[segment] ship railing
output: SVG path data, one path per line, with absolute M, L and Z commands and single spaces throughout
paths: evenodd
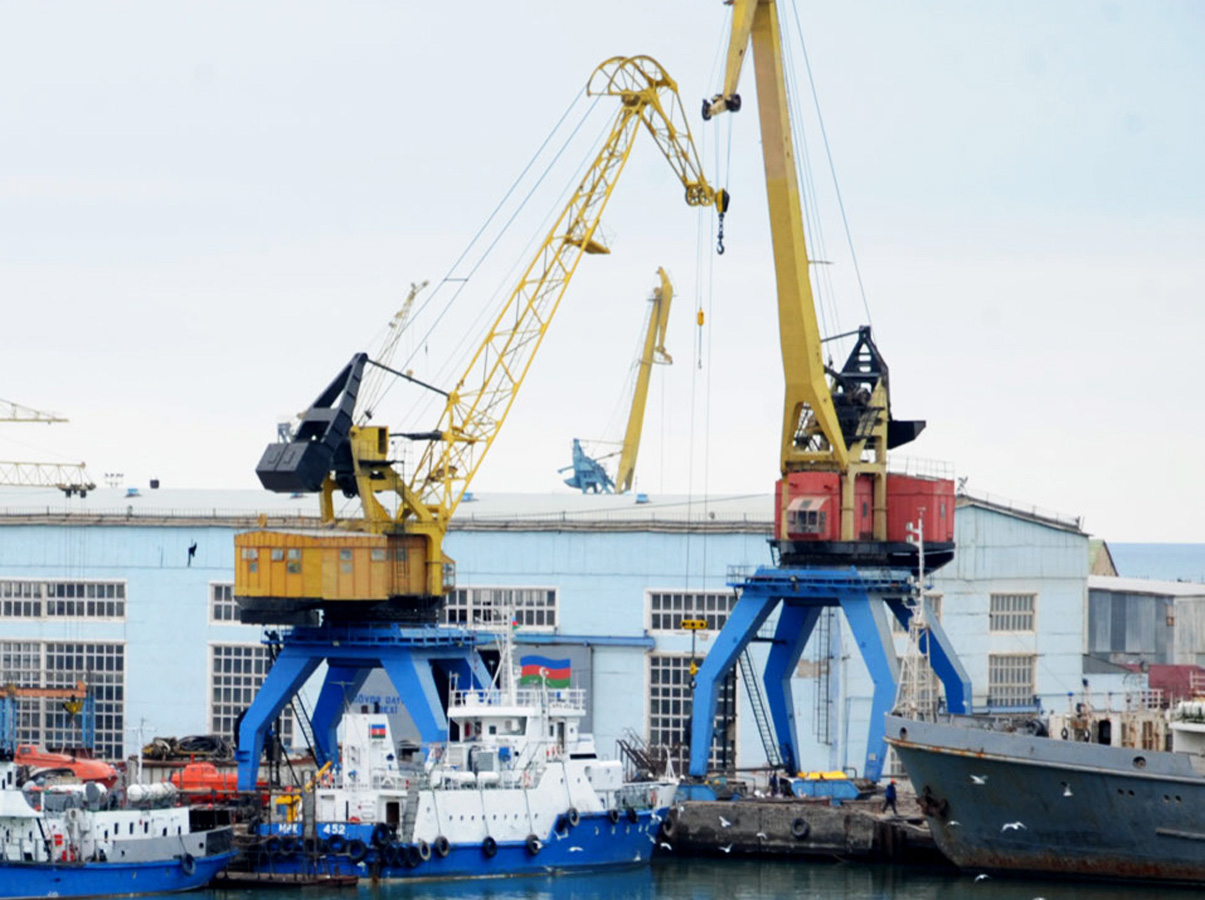
M 637 810 L 655 809 L 657 797 L 657 786 L 650 783 L 636 783 L 623 786 L 616 791 L 616 802 L 619 809 L 631 808 Z
M 451 693 L 449 708 L 475 712 L 479 709 L 514 705 L 545 708 L 552 711 L 583 711 L 586 707 L 586 690 L 577 688 L 549 689 L 517 689 L 512 693 L 492 688 L 486 689 L 458 690 Z

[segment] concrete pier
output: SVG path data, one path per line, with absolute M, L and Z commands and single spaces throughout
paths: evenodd
M 674 806 L 662 826 L 661 839 L 673 849 L 660 848 L 659 852 L 692 855 L 829 858 L 913 864 L 949 864 L 937 849 L 912 795 L 901 795 L 897 804 L 900 814 L 882 813 L 882 796 L 831 804 L 826 800 L 804 800 L 793 798 L 753 798 L 730 801 L 688 802 Z

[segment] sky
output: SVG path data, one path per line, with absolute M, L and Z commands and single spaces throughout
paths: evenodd
M 69 417 L 62 426 L 0 425 L 0 459 L 85 462 L 96 480 L 113 471 L 131 485 L 256 489 L 255 465 L 281 419 L 305 408 L 356 350 L 374 351 L 412 281 L 431 281 L 394 362 L 447 387 L 484 331 L 482 316 L 505 295 L 535 236 L 614 110 L 580 96 L 594 66 L 613 55 L 651 54 L 676 78 L 709 179 L 732 192 L 724 256 L 712 253 L 714 218 L 688 208 L 669 168 L 648 141 L 637 145 L 602 222 L 613 253 L 583 261 L 473 490 L 568 491 L 559 481 L 575 436 L 602 450 L 621 434 L 627 381 L 658 265 L 668 268 L 677 290 L 667 346 L 676 362 L 654 373 L 636 488 L 651 494 L 770 493 L 778 474 L 782 368 L 752 69 L 742 78 L 743 111 L 704 125 L 698 100 L 717 91 L 730 10 L 717 0 L 423 4 L 354 2 L 0 3 L 0 294 L 5 312 L 0 397 Z M 930 423 L 904 455 L 948 463 L 971 491 L 1082 518 L 1087 530 L 1114 541 L 1205 541 L 1205 484 L 1198 460 L 1205 432 L 1196 397 L 1204 278 L 1205 8 L 1194 2 L 793 2 L 781 3 L 814 214 L 808 234 L 826 334 L 870 322 L 890 369 L 894 414 Z M 581 126 L 479 270 L 455 263 L 549 134 L 554 149 L 577 123 Z M 432 428 L 438 412 L 415 388 L 392 387 L 376 418 L 404 431 Z M 544 153 L 512 196 L 523 196 L 548 161 Z

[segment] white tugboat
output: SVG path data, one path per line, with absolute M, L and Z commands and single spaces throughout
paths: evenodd
M 557 674 L 540 665 L 519 684 L 509 640 L 503 642 L 497 678 L 490 688 L 452 691 L 447 716 L 460 738 L 428 748 L 424 760 L 400 762 L 386 714 L 363 712 L 344 714 L 341 763 L 327 782 L 314 788 L 315 827 L 312 841 L 304 841 L 302 822 L 275 822 L 261 826 L 261 868 L 281 873 L 307 867 L 306 848 L 319 857 L 324 871 L 394 878 L 482 877 L 647 864 L 655 847 L 658 829 L 679 784 L 672 774 L 646 781 L 626 781 L 621 761 L 600 759 L 592 736 L 579 730 L 586 711 L 585 690 L 558 686 Z

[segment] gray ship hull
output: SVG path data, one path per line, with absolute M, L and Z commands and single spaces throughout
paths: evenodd
M 984 730 L 960 721 L 932 723 L 887 716 L 886 733 L 907 771 L 940 849 L 955 865 L 978 872 L 1029 873 L 1059 876 L 1205 883 L 1205 781 L 1187 754 L 1129 749 Z

